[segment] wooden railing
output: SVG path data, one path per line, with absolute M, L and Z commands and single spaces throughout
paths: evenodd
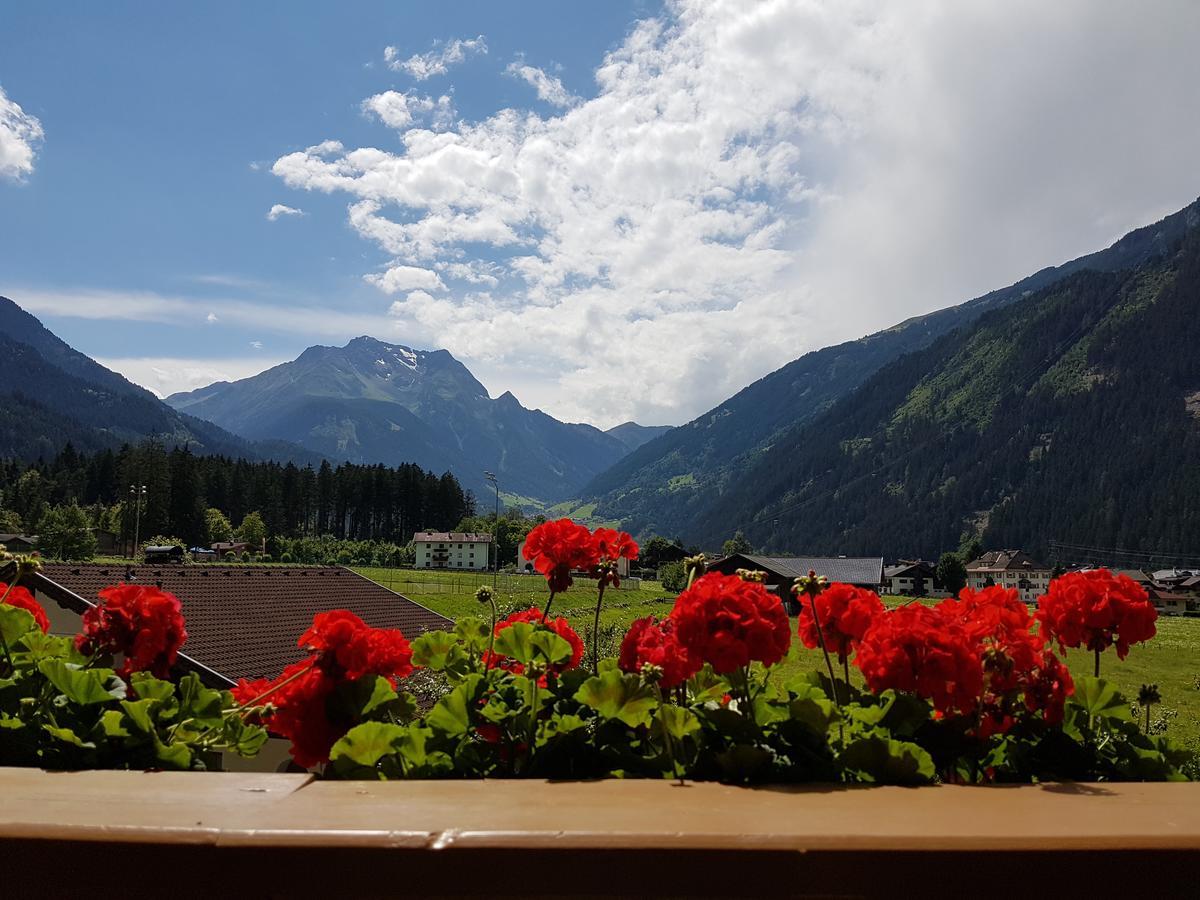
M 847 788 L 828 786 L 741 788 L 719 785 L 617 780 L 563 783 L 523 781 L 321 782 L 302 775 L 95 772 L 49 773 L 26 769 L 0 769 L 0 889 L 6 896 L 299 898 L 414 896 L 681 896 L 1044 897 L 1200 897 L 1200 784 L 1051 785 L 1010 787 Z

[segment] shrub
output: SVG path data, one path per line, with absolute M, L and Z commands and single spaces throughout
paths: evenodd
M 675 592 L 681 591 L 686 585 L 686 574 L 682 562 L 674 561 L 665 564 L 658 569 L 657 578 L 662 584 L 664 590 Z
M 280 562 L 288 564 L 295 562 L 294 561 L 293 555 L 289 552 L 286 551 L 280 555 Z

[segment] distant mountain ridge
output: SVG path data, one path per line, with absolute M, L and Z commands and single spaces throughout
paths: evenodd
M 808 353 L 754 383 L 696 419 L 642 445 L 584 486 L 581 497 L 596 504 L 596 515 L 620 521 L 634 532 L 696 537 L 695 523 L 720 495 L 735 488 L 785 434 L 822 414 L 888 365 L 907 354 L 923 350 L 945 334 L 969 326 L 989 311 L 1000 309 L 1076 272 L 1088 270 L 1109 272 L 1127 270 L 1163 257 L 1200 219 L 1200 199 L 1159 222 L 1131 232 L 1106 249 L 1036 273 L 1013 284 L 957 306 L 911 319 L 867 337 Z
M 361 336 L 341 347 L 313 346 L 295 359 L 234 383 L 224 382 L 168 397 L 165 401 L 176 409 L 213 422 L 248 439 L 285 439 L 334 458 L 367 463 L 413 462 L 436 471 L 449 470 L 478 493 L 490 490 L 482 473 L 493 471 L 506 494 L 552 503 L 574 495 L 582 485 L 657 430 L 629 423 L 607 433 L 587 424 L 563 423 L 540 411 L 524 408 L 509 391 L 494 399 L 466 367 L 446 350 L 420 350 Z
M 78 449 L 92 451 L 153 438 L 167 444 L 188 444 L 194 452 L 257 459 L 273 458 L 301 462 L 319 462 L 320 457 L 299 447 L 279 442 L 252 443 L 215 425 L 175 411 L 150 393 L 66 344 L 12 300 L 0 296 L 0 428 L 0 456 L 29 460 L 52 456 L 69 441 Z
M 821 415 L 784 433 L 693 520 L 687 536 L 711 546 L 736 526 L 757 546 L 909 558 L 956 547 L 964 533 L 980 536 L 988 547 L 1020 547 L 1042 557 L 1055 541 L 1088 548 L 1119 548 L 1146 553 L 1194 553 L 1200 529 L 1200 310 L 1200 218 L 1192 209 L 1184 219 L 1191 227 L 1163 251 L 1118 270 L 1080 269 L 887 365 Z

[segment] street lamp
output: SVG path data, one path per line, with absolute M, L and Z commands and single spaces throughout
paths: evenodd
M 134 502 L 135 506 L 135 537 L 132 557 L 136 558 L 136 553 L 139 545 L 140 535 L 140 515 L 143 501 L 147 494 L 147 488 L 145 484 L 138 486 L 131 484 L 129 491 L 130 495 Z
M 495 491 L 495 514 L 492 538 L 492 543 L 495 547 L 493 570 L 493 591 L 496 591 L 499 557 L 498 534 L 498 511 L 499 507 L 498 484 L 496 474 L 485 471 L 484 475 L 486 480 L 491 483 Z

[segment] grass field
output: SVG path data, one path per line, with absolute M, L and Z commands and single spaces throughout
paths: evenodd
M 1154 719 L 1165 718 L 1169 734 L 1183 745 L 1200 750 L 1200 618 L 1159 618 L 1157 635 L 1151 642 L 1133 647 L 1125 661 L 1118 661 L 1114 649 L 1102 656 L 1102 676 L 1114 682 L 1129 700 L 1135 700 L 1141 684 L 1157 683 L 1164 703 L 1155 710 Z M 478 585 L 492 585 L 492 576 L 481 574 L 370 568 L 357 568 L 360 573 L 448 617 L 483 614 L 473 595 Z M 666 615 L 675 599 L 656 582 L 641 581 L 639 589 L 610 589 L 606 594 L 601 627 L 623 628 L 632 620 L 651 614 Z M 497 582 L 500 609 L 543 605 L 547 596 L 544 579 L 535 575 L 499 575 Z M 580 580 L 571 590 L 555 598 L 554 613 L 565 616 L 582 636 L 590 635 L 595 596 L 593 584 Z M 779 671 L 781 675 L 823 667 L 822 655 L 795 642 L 788 658 Z M 1074 675 L 1092 675 L 1092 656 L 1082 651 L 1068 651 L 1065 658 Z M 884 599 L 890 605 L 903 601 L 893 597 Z

